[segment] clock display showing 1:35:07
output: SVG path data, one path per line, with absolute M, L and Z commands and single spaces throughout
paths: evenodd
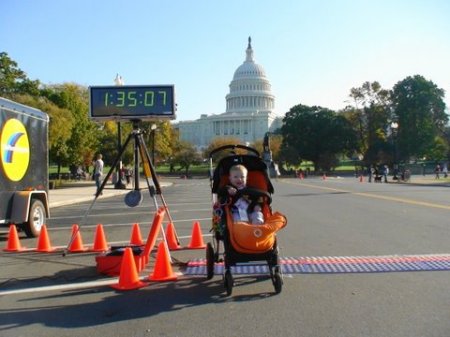
M 107 92 L 104 95 L 104 105 L 109 106 L 113 105 L 117 107 L 134 107 L 140 105 L 150 107 L 154 106 L 156 98 L 157 99 L 161 100 L 162 106 L 166 105 L 167 99 L 167 91 L 146 91 L 142 92 L 132 91 L 116 91 L 114 94 Z

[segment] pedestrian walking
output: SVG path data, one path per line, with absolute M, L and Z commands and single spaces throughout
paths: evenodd
M 102 159 L 102 154 L 98 154 L 97 157 L 96 161 L 94 163 L 94 178 L 97 189 L 96 194 L 98 194 L 100 190 L 101 185 L 101 181 L 103 173 L 104 163 Z M 100 196 L 102 193 L 101 191 Z

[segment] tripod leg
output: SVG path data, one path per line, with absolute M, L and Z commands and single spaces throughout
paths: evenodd
M 150 157 L 148 150 L 143 139 L 141 134 L 139 141 L 140 147 L 139 147 L 144 166 L 144 170 L 148 185 L 150 190 L 150 186 L 147 178 L 151 177 L 156 190 L 156 194 L 160 195 L 160 197 L 167 215 L 169 219 L 169 221 L 173 223 L 173 220 L 170 214 L 170 212 L 166 202 L 165 202 L 155 169 Z M 155 193 L 150 192 L 154 199 L 155 207 L 158 207 L 157 202 L 155 197 Z M 180 243 L 177 234 L 176 239 L 178 244 Z
M 130 134 L 120 150 L 120 151 L 115 159 L 114 163 L 111 167 L 107 175 L 103 181 L 100 187 L 96 193 L 94 199 L 91 203 L 84 215 L 77 229 L 72 235 L 65 249 L 64 250 L 62 255 L 64 256 L 66 255 L 69 248 L 72 244 L 81 228 L 81 225 L 85 223 L 87 217 L 96 201 L 98 197 L 102 192 L 113 171 L 117 165 L 123 154 L 126 148 L 132 137 L 132 134 Z

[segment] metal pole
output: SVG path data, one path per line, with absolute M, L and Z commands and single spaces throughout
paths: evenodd
M 119 160 L 119 161 L 116 168 L 117 180 L 115 184 L 115 189 L 125 189 L 126 187 L 124 183 L 122 181 L 121 176 L 122 164 L 122 160 Z M 118 130 L 118 153 L 120 153 L 122 147 L 121 142 L 121 123 L 119 122 L 117 122 Z

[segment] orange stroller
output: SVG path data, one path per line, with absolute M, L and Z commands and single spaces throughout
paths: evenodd
M 267 262 L 271 279 L 276 293 L 280 293 L 283 285 L 282 273 L 279 261 L 276 232 L 286 226 L 287 222 L 285 216 L 278 212 L 272 212 L 271 203 L 274 190 L 273 186 L 269 179 L 267 166 L 260 156 L 258 150 L 242 145 L 225 145 L 211 152 L 209 156 L 210 166 L 210 178 L 213 201 L 213 215 L 212 222 L 213 242 L 207 244 L 206 251 L 207 279 L 211 279 L 214 275 L 215 263 L 224 261 L 224 271 L 223 280 L 227 295 L 231 294 L 234 283 L 231 267 L 241 263 L 258 262 L 263 261 Z M 256 225 L 240 221 L 234 222 L 231 213 L 232 203 L 240 198 L 244 197 L 248 200 L 257 201 L 261 206 L 264 217 L 264 223 Z M 240 190 L 232 197 L 224 197 L 220 195 L 219 191 L 229 184 L 229 172 L 231 167 L 238 164 L 244 165 L 248 172 L 246 187 Z M 220 159 L 215 169 L 213 167 L 213 156 L 220 153 L 224 155 L 225 151 L 229 153 Z M 223 254 L 220 253 L 220 242 L 223 242 Z

